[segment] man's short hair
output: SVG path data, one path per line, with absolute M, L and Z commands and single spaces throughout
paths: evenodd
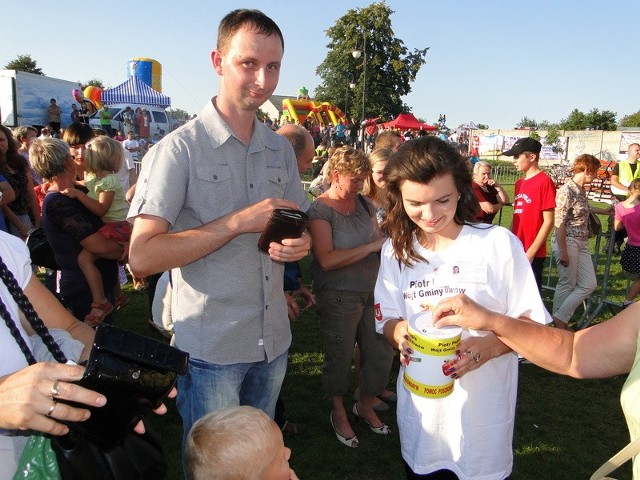
M 28 125 L 24 125 L 26 126 L 19 126 L 14 129 L 13 130 L 13 136 L 19 143 L 21 138 L 26 137 L 28 136 L 28 132 L 31 131 L 35 133 L 37 136 L 37 130 L 35 127 Z
M 224 52 L 227 45 L 236 32 L 245 26 L 249 26 L 259 34 L 269 36 L 276 34 L 280 38 L 283 51 L 284 51 L 284 39 L 281 31 L 276 23 L 262 12 L 256 9 L 238 9 L 229 13 L 221 20 L 218 31 L 217 44 L 217 49 Z
M 396 130 L 386 130 L 378 134 L 375 141 L 375 149 L 386 148 L 394 150 L 396 146 L 397 139 L 402 139 L 400 132 Z

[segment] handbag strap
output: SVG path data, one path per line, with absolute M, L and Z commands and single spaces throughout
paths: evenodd
M 67 359 L 43 322 L 34 310 L 32 305 L 19 285 L 13 274 L 8 268 L 0 256 L 0 277 L 20 309 L 22 310 L 30 325 L 42 340 L 56 360 L 61 363 L 67 363 Z M 30 365 L 37 363 L 29 347 L 20 333 L 15 320 L 11 316 L 1 298 L 0 300 L 0 313 L 8 328 L 24 355 Z
M 640 437 L 628 444 L 599 468 L 590 478 L 590 480 L 596 480 L 603 479 L 607 475 L 615 470 L 628 460 L 632 458 L 640 452 Z

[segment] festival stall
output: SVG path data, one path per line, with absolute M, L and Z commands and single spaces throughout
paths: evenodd
M 118 104 L 128 104 L 157 106 L 165 109 L 171 105 L 170 97 L 158 92 L 150 87 L 138 77 L 132 76 L 125 82 L 115 87 L 102 91 L 102 103 L 107 105 Z
M 409 113 L 404 113 L 398 115 L 394 120 L 381 124 L 385 129 L 394 128 L 400 130 L 407 130 L 405 129 L 416 130 L 433 131 L 437 130 L 437 127 L 423 123 L 418 121 L 413 114 Z

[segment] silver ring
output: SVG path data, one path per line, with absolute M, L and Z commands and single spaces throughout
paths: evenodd
M 51 406 L 46 414 L 47 417 L 51 417 L 52 414 L 57 404 L 57 401 L 55 400 L 53 400 L 53 402 Z
M 477 365 L 478 362 L 479 363 L 480 360 L 482 355 L 478 352 L 472 352 L 471 354 L 473 359 Z
M 51 388 L 50 392 L 50 396 L 53 398 L 57 397 L 59 394 L 59 380 L 55 380 Z

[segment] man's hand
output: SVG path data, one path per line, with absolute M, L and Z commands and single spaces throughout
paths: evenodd
M 272 198 L 268 198 L 247 207 L 237 212 L 238 221 L 241 223 L 241 229 L 243 233 L 258 232 L 263 231 L 273 211 L 278 208 L 299 209 L 298 205 L 286 199 Z
M 269 246 L 268 252 L 272 260 L 282 262 L 290 262 L 297 261 L 305 257 L 310 253 L 311 247 L 311 236 L 305 231 L 300 238 L 290 239 L 283 239 L 281 244 L 273 241 Z

